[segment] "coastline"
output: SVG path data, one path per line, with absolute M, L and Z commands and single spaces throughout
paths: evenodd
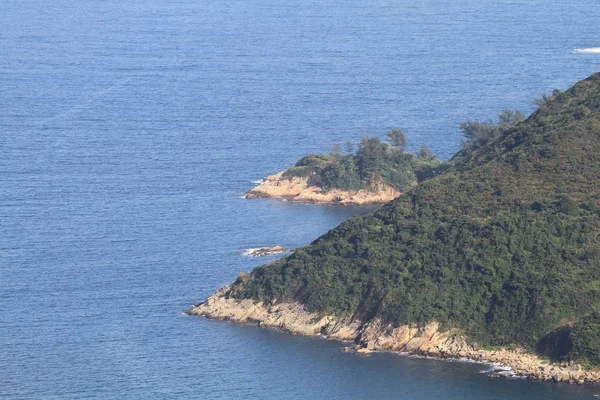
M 260 184 L 249 191 L 245 196 L 246 199 L 265 198 L 275 198 L 288 199 L 295 202 L 336 204 L 347 205 L 359 205 L 384 204 L 394 199 L 402 194 L 399 190 L 387 185 L 381 184 L 374 190 L 360 189 L 362 190 L 346 190 L 334 189 L 326 191 L 316 186 L 308 186 L 308 177 L 295 177 L 288 179 L 281 178 L 287 170 L 284 170 L 264 178 Z
M 249 299 L 239 300 L 229 297 L 232 288 L 228 285 L 221 288 L 205 301 L 186 311 L 185 314 L 241 323 L 252 323 L 268 329 L 276 329 L 292 335 L 322 335 L 329 339 L 354 343 L 354 349 L 357 354 L 365 354 L 374 351 L 394 352 L 441 359 L 463 359 L 495 365 L 508 368 L 517 376 L 535 380 L 589 384 L 600 384 L 600 370 L 585 370 L 578 364 L 552 363 L 520 348 L 512 350 L 507 349 L 489 350 L 480 348 L 476 345 L 469 345 L 456 329 L 442 331 L 436 320 L 422 326 L 411 325 L 393 326 L 376 319 L 367 322 L 307 311 L 302 304 L 295 302 L 271 304 L 266 304 Z

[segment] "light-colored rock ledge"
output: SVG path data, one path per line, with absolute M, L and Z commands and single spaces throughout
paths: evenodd
M 289 253 L 292 251 L 282 246 L 276 245 L 278 246 L 259 248 L 250 248 L 243 252 L 243 255 L 253 257 L 264 257 L 272 255 L 285 253 Z
M 401 192 L 390 186 L 382 184 L 375 190 L 341 190 L 337 189 L 325 191 L 318 187 L 314 186 L 308 186 L 308 178 L 304 177 L 296 177 L 289 179 L 283 179 L 282 176 L 286 171 L 285 170 L 265 178 L 261 184 L 250 190 L 246 196 L 247 199 L 260 198 L 284 198 L 299 202 L 316 203 L 333 203 L 347 205 L 384 204 L 394 199 L 399 196 Z
M 231 287 L 225 286 L 207 299 L 185 313 L 241 323 L 255 323 L 262 327 L 281 330 L 287 333 L 299 335 L 324 335 L 328 338 L 355 343 L 356 353 L 361 354 L 377 351 L 390 351 L 442 358 L 464 358 L 482 362 L 497 363 L 511 368 L 516 375 L 539 380 L 585 384 L 600 384 L 600 370 L 584 370 L 580 365 L 554 364 L 522 349 L 510 350 L 504 349 L 496 351 L 484 350 L 468 344 L 457 330 L 441 331 L 438 323 L 433 321 L 424 326 L 406 325 L 396 327 L 376 319 L 365 323 L 355 320 L 328 315 L 308 312 L 300 303 L 278 303 L 270 305 L 248 299 L 238 300 L 227 297 Z

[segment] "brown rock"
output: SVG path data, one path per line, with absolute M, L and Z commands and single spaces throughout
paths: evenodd
M 399 196 L 402 193 L 390 186 L 383 184 L 378 185 L 370 190 L 343 190 L 335 189 L 324 191 L 320 188 L 315 186 L 308 186 L 308 177 L 283 178 L 285 170 L 265 178 L 262 183 L 249 191 L 245 197 L 248 199 L 259 198 L 287 198 L 293 201 L 316 203 L 334 203 L 348 205 L 383 204 L 388 202 Z
M 519 375 L 542 380 L 553 380 L 557 382 L 590 383 L 600 383 L 600 370 L 584 370 L 579 364 L 567 365 L 551 365 L 533 354 L 529 354 L 520 349 L 513 351 L 504 349 L 497 351 L 475 350 L 466 343 L 465 339 L 455 336 L 453 331 L 439 332 L 439 324 L 431 323 L 419 328 L 407 325 L 396 327 L 376 319 L 365 324 L 360 321 L 347 318 L 338 318 L 332 315 L 308 312 L 302 304 L 294 302 L 266 304 L 248 299 L 239 300 L 232 297 L 230 286 L 224 286 L 204 302 L 198 304 L 185 313 L 232 321 L 256 323 L 263 327 L 279 329 L 289 333 L 302 335 L 327 334 L 330 338 L 354 341 L 360 344 L 356 350 L 357 354 L 368 354 L 374 350 L 402 350 L 420 354 L 426 354 L 443 357 L 458 357 L 463 356 L 479 360 L 498 362 L 510 367 Z M 345 347 L 341 351 L 350 351 L 350 347 Z

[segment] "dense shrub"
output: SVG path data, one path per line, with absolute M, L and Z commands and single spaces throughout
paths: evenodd
M 298 167 L 292 167 L 288 169 L 283 173 L 282 178 L 287 179 L 291 179 L 297 177 L 309 177 L 313 174 L 314 168 L 309 166 L 302 166 Z
M 404 152 L 402 147 L 389 145 L 381 142 L 379 138 L 372 137 L 362 139 L 355 154 L 343 155 L 338 153 L 324 154 L 313 154 L 304 157 L 284 173 L 283 178 L 288 179 L 295 177 L 310 177 L 308 185 L 321 187 L 326 190 L 336 189 L 351 190 L 367 189 L 375 191 L 380 183 L 392 186 L 400 190 L 404 190 L 415 184 L 420 177 L 424 179 L 435 175 L 442 163 L 426 149 L 422 149 L 419 155 L 415 156 Z M 399 135 L 396 129 L 394 139 L 397 143 L 406 144 Z

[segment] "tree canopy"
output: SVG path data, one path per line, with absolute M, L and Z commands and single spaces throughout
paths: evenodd
M 353 190 L 367 189 L 375 190 L 381 182 L 401 190 L 405 190 L 417 183 L 419 179 L 435 174 L 436 168 L 441 166 L 442 162 L 428 150 L 422 151 L 416 155 L 398 151 L 399 148 L 383 142 L 377 137 L 363 137 L 357 147 L 355 153 L 349 153 L 354 150 L 354 146 L 350 141 L 346 147 L 349 154 L 341 155 L 338 146 L 335 152 L 330 154 L 308 155 L 297 162 L 295 166 L 287 170 L 283 177 L 289 178 L 298 176 L 309 177 L 309 185 L 320 187 L 326 190 L 334 189 Z M 406 136 L 402 141 L 406 145 Z
M 393 146 L 402 150 L 407 146 L 407 140 L 406 136 L 402 130 L 394 128 L 394 129 L 387 133 L 387 139 L 392 145 Z

